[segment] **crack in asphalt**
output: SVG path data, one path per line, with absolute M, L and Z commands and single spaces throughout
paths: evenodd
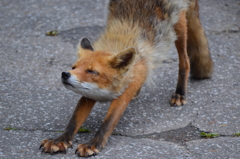
M 184 145 L 185 142 L 193 140 L 201 139 L 200 132 L 199 128 L 196 127 L 191 124 L 193 123 L 189 123 L 186 127 L 184 127 L 176 129 L 165 131 L 159 132 L 161 133 L 152 133 L 144 135 L 139 135 L 134 138 L 146 138 L 156 140 L 164 139 L 166 141 L 177 143 L 183 145 Z
M 142 135 L 138 135 L 134 136 L 118 133 L 114 133 L 110 135 L 115 136 L 119 136 L 128 137 L 134 139 L 145 139 L 156 140 L 158 141 L 162 139 L 165 141 L 171 142 L 177 144 L 178 144 L 187 148 L 187 147 L 186 143 L 193 140 L 206 139 L 213 139 L 221 137 L 240 137 L 233 134 L 231 135 L 225 135 L 219 134 L 219 136 L 212 138 L 202 137 L 200 134 L 202 131 L 198 128 L 193 125 L 191 121 L 187 126 L 181 128 L 165 131 L 159 132 L 161 133 L 155 133 L 157 132 Z M 48 130 L 28 129 L 21 129 L 9 127 L 3 129 L 1 130 L 8 131 L 21 131 L 32 132 L 37 131 L 48 132 L 61 133 L 65 131 Z M 91 132 L 78 132 L 78 134 L 85 133 L 92 134 L 96 132 L 92 131 L 89 131 Z M 208 133 L 210 132 L 206 132 L 204 133 Z M 196 120 L 195 118 L 193 121 Z
M 230 33 L 230 34 L 239 33 L 240 31 L 240 29 L 236 30 L 229 29 L 226 29 L 218 31 L 216 30 L 208 30 L 209 32 L 219 35 L 219 34 Z M 239 28 L 240 28 L 240 27 L 239 26 Z

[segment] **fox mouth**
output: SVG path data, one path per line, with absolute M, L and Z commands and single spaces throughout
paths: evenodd
M 74 88 L 74 86 L 66 81 L 62 81 L 63 84 L 67 86 L 70 86 Z
M 85 90 L 91 90 L 89 88 L 81 87 L 76 87 L 74 86 L 70 83 L 66 81 L 62 80 L 63 85 L 72 87 L 73 88 L 79 88 Z

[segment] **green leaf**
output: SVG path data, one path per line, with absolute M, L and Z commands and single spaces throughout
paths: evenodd
M 238 132 L 233 135 L 236 137 L 240 137 L 240 132 Z
M 7 127 L 3 130 L 9 130 L 7 131 L 14 130 L 19 130 L 15 128 L 13 128 L 9 126 L 10 127 Z
M 212 133 L 211 132 L 210 137 L 215 138 L 213 137 L 218 137 L 220 135 L 217 133 Z
M 210 133 L 202 132 L 199 134 L 203 137 L 210 138 L 214 138 L 219 136 L 219 134 L 217 133 Z
M 46 36 L 54 36 L 58 35 L 58 31 L 57 30 L 53 30 L 48 32 L 47 31 Z
M 77 131 L 80 132 L 85 133 L 92 132 L 86 127 L 82 127 Z
M 207 133 L 203 132 L 201 132 L 200 135 L 204 137 L 208 136 L 207 135 Z

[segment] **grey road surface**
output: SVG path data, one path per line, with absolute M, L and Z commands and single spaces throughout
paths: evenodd
M 76 59 L 76 45 L 81 37 L 87 37 L 94 41 L 105 26 L 107 14 L 107 0 L 21 0 L 0 0 L 0 7 L 0 144 L 0 158 L 4 159 L 77 158 L 74 152 L 78 144 L 86 142 L 91 139 L 103 120 L 108 108 L 109 103 L 97 103 L 84 125 L 90 132 L 77 134 L 73 142 L 73 149 L 69 149 L 66 154 L 61 153 L 52 155 L 42 153 L 38 150 L 41 140 L 59 136 L 64 129 L 80 96 L 64 88 L 60 81 L 61 72 L 69 70 Z M 206 80 L 198 81 L 189 79 L 188 92 L 188 104 L 182 107 L 173 107 L 169 106 L 169 100 L 175 89 L 177 80 L 178 64 L 177 52 L 174 47 L 170 52 L 169 60 L 165 61 L 157 70 L 154 75 L 155 87 L 144 86 L 138 98 L 131 102 L 114 131 L 105 147 L 98 155 L 91 158 L 126 159 L 155 159 L 163 158 L 180 159 L 184 158 L 195 159 L 215 159 L 227 158 L 236 159 L 240 158 L 240 137 L 233 137 L 235 133 L 240 132 L 240 0 L 200 0 L 200 16 L 207 35 L 212 56 L 215 64 L 213 78 Z M 219 133 L 217 138 L 202 138 L 199 132 Z M 58 30 L 59 34 L 53 37 L 44 35 L 50 30 Z

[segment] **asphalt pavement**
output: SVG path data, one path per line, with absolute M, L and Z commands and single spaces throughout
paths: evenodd
M 96 39 L 106 24 L 108 0 L 41 0 L 0 0 L 0 7 L 0 145 L 0 159 L 6 159 L 71 158 L 78 158 L 74 153 L 77 145 L 89 141 L 98 129 L 106 114 L 109 103 L 97 103 L 83 126 L 88 132 L 79 132 L 73 142 L 73 149 L 69 149 L 66 154 L 60 153 L 52 155 L 43 153 L 38 149 L 42 140 L 59 136 L 64 130 L 80 96 L 64 88 L 60 80 L 61 72 L 69 70 L 76 59 L 76 45 L 81 37 L 87 37 L 92 41 Z M 202 23 L 205 29 L 214 63 L 214 72 L 211 79 L 198 81 L 189 79 L 188 92 L 188 103 L 181 107 L 173 107 L 169 106 L 169 100 L 175 89 L 177 80 L 178 64 L 177 52 L 174 47 L 170 52 L 169 60 L 165 61 L 156 71 L 154 75 L 155 87 L 144 86 L 137 99 L 133 100 L 129 105 L 106 145 L 98 155 L 91 158 L 114 159 L 128 158 L 133 159 L 155 159 L 164 158 L 179 159 L 183 158 L 196 159 L 219 159 L 223 158 L 240 159 L 240 0 L 200 0 L 200 15 Z M 219 134 L 213 138 L 200 137 L 201 132 Z M 58 30 L 58 36 L 46 36 L 45 34 L 52 30 Z

